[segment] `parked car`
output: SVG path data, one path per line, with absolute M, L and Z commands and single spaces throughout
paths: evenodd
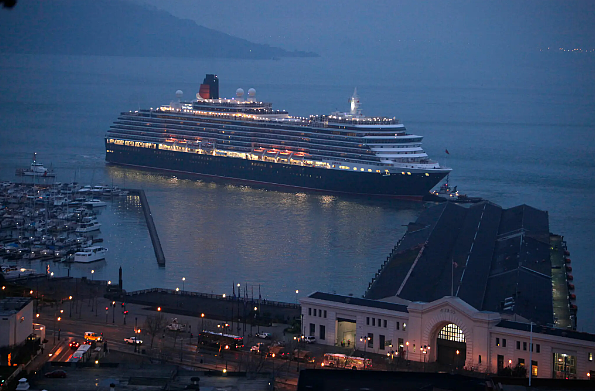
M 305 343 L 311 344 L 316 342 L 316 338 L 313 336 L 304 336 L 303 339 Z
M 267 332 L 260 332 L 255 334 L 256 337 L 264 339 L 270 339 L 272 338 L 272 334 Z
M 139 338 L 132 336 L 134 337 L 125 338 L 124 341 L 125 342 L 129 344 L 142 344 L 143 342 L 142 340 L 138 339 Z
M 66 372 L 62 370 L 56 370 L 49 372 L 44 375 L 47 378 L 66 378 L 67 376 Z
M 80 343 L 76 341 L 71 341 L 69 345 L 71 349 L 76 350 L 79 348 L 80 344 Z

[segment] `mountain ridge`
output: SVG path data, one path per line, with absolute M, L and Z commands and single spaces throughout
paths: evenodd
M 0 53 L 128 56 L 161 57 L 220 58 L 273 59 L 284 57 L 318 57 L 317 53 L 298 51 L 289 51 L 264 44 L 259 44 L 202 26 L 191 20 L 178 18 L 164 11 L 130 2 L 117 0 L 53 0 L 49 2 L 20 0 L 14 8 L 0 11 Z

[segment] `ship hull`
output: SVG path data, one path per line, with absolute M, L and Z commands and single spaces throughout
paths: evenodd
M 106 143 L 106 161 L 113 164 L 187 173 L 205 176 L 223 178 L 245 182 L 333 193 L 416 200 L 420 200 L 444 177 L 449 171 L 421 173 L 383 175 L 378 173 L 364 173 L 278 163 L 191 153 L 170 151 L 129 146 L 124 146 Z

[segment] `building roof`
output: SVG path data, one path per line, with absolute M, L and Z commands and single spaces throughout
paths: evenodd
M 539 324 L 554 324 L 548 214 L 524 204 L 507 210 L 489 202 L 483 202 L 467 207 L 448 202 L 426 209 L 416 221 L 408 226 L 408 230 L 366 292 L 365 297 L 374 300 L 395 296 L 412 301 L 431 302 L 445 296 L 457 296 L 478 310 L 503 312 L 505 300 L 514 304 L 507 309 Z
M 542 334 L 562 337 L 586 341 L 595 342 L 595 334 L 580 332 L 567 329 L 548 327 L 534 324 L 532 330 L 533 333 L 538 334 Z M 501 320 L 495 327 L 499 327 L 529 332 L 531 331 L 531 327 L 530 323 L 524 323 L 506 320 Z
M 320 292 L 314 292 L 307 297 L 309 298 L 316 299 L 334 302 L 339 303 L 343 303 L 353 305 L 383 309 L 400 312 L 407 313 L 408 311 L 406 305 L 399 304 L 376 300 L 367 299 Z
M 16 313 L 23 309 L 26 305 L 32 301 L 32 299 L 27 297 L 9 297 L 0 299 L 0 316 L 8 316 Z

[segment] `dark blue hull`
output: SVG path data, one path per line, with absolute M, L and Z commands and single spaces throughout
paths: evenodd
M 420 173 L 383 175 L 378 173 L 367 173 L 311 167 L 217 156 L 187 153 L 112 144 L 106 144 L 106 161 L 114 164 L 125 165 L 180 172 L 238 180 L 248 182 L 326 192 L 417 200 L 421 200 L 438 182 L 446 176 L 447 172 L 433 173 Z

